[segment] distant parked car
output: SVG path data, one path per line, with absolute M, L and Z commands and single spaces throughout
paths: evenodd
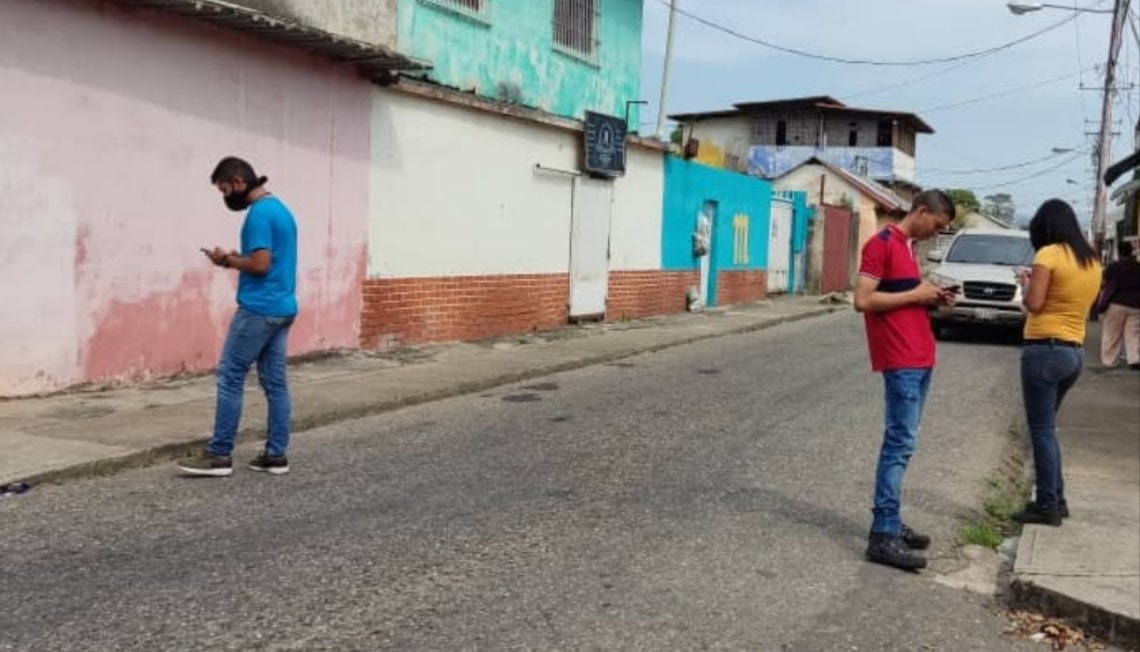
M 1020 287 L 1016 279 L 1018 269 L 1031 267 L 1034 252 L 1027 232 L 1012 230 L 964 229 L 956 234 L 944 251 L 935 251 L 928 255 L 928 260 L 939 265 L 930 273 L 930 281 L 941 286 L 959 286 L 957 300 L 953 306 L 939 308 L 931 311 L 932 327 L 937 337 L 941 338 L 947 325 L 970 324 L 1010 328 L 1023 326 L 1026 319 Z

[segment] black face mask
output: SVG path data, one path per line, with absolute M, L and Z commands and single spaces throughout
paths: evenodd
M 253 184 L 247 184 L 245 191 L 235 191 L 232 193 L 224 196 L 224 202 L 229 209 L 236 212 L 246 210 L 252 203 L 249 199 L 249 195 L 254 189 L 262 187 L 269 179 L 264 176 L 257 178 Z
M 233 211 L 241 211 L 247 209 L 251 203 L 248 198 L 249 190 L 241 192 L 236 192 L 224 196 L 224 201 L 227 207 Z

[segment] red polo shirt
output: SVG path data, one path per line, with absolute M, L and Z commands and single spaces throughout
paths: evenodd
M 919 305 L 911 305 L 881 313 L 864 313 L 866 332 L 872 367 L 875 372 L 905 369 L 926 369 L 935 367 L 936 347 L 927 307 Z M 918 286 L 922 281 L 919 265 L 908 237 L 894 225 L 889 225 L 864 244 L 859 276 L 878 280 L 878 291 L 891 293 L 906 292 Z

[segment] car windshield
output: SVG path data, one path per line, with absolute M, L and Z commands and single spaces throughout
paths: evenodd
M 984 264 L 1014 266 L 1031 265 L 1034 253 L 1029 238 L 994 235 L 964 235 L 955 240 L 944 262 L 966 264 Z

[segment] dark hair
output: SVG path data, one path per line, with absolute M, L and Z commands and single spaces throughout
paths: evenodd
M 956 219 L 956 208 L 952 200 L 945 192 L 935 189 L 920 192 L 912 201 L 912 211 L 922 208 L 935 213 L 940 213 L 948 216 L 950 220 Z
M 1049 199 L 1040 206 L 1029 225 L 1030 239 L 1035 250 L 1039 250 L 1047 246 L 1056 244 L 1065 245 L 1072 251 L 1081 267 L 1087 268 L 1098 259 L 1095 252 L 1082 231 L 1073 208 L 1061 199 Z
M 231 156 L 224 158 L 217 164 L 210 177 L 211 183 L 228 182 L 236 178 L 244 181 L 250 189 L 258 187 L 266 183 L 268 177 L 258 177 L 252 165 L 243 159 Z
M 1131 242 L 1122 240 L 1118 244 L 1118 254 L 1121 259 L 1129 259 L 1134 257 L 1134 248 Z

